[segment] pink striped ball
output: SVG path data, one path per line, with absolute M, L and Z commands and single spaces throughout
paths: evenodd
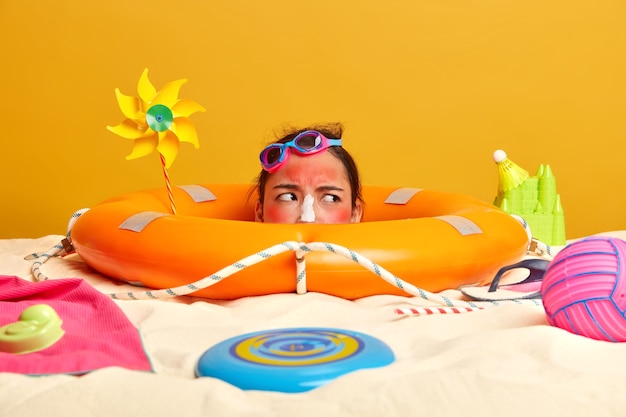
M 549 323 L 572 333 L 598 340 L 614 342 L 626 342 L 626 278 L 624 268 L 626 264 L 626 242 L 620 239 L 604 237 L 591 237 L 572 243 L 564 248 L 549 265 L 543 280 L 541 289 L 543 303 Z

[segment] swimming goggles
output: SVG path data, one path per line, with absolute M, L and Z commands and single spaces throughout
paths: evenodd
M 291 141 L 284 143 L 276 143 L 268 145 L 260 154 L 260 159 L 263 169 L 269 173 L 273 173 L 282 167 L 287 160 L 289 155 L 289 148 L 293 148 L 296 153 L 303 155 L 312 155 L 323 151 L 332 146 L 341 146 L 343 140 L 339 139 L 329 139 L 319 132 L 314 130 L 308 130 L 299 134 Z

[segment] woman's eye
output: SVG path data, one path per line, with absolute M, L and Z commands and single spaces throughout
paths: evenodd
M 338 196 L 330 194 L 327 194 L 323 196 L 321 201 L 328 202 L 339 202 L 340 200 L 340 198 Z
M 277 200 L 284 201 L 296 201 L 297 199 L 294 193 L 282 193 L 284 194 L 280 194 L 277 198 Z

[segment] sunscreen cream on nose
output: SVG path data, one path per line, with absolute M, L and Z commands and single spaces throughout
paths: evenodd
M 310 195 L 308 193 L 305 197 L 301 207 L 301 216 L 300 220 L 303 222 L 307 222 L 310 223 L 315 221 L 315 215 L 313 207 L 314 198 Z

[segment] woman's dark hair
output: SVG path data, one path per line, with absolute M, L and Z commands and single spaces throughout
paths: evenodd
M 330 146 L 327 150 L 341 161 L 346 170 L 351 190 L 352 208 L 354 209 L 358 202 L 362 202 L 361 182 L 356 163 L 350 154 L 341 146 Z M 313 130 L 317 131 L 330 139 L 338 139 L 342 138 L 343 130 L 341 123 L 333 123 L 316 126 L 311 126 L 304 128 L 293 130 L 293 129 L 274 142 L 275 143 L 287 143 L 299 134 L 307 130 Z M 270 174 L 266 170 L 261 170 L 254 183 L 252 191 L 257 190 L 259 200 L 263 205 L 265 190 L 265 185 Z

